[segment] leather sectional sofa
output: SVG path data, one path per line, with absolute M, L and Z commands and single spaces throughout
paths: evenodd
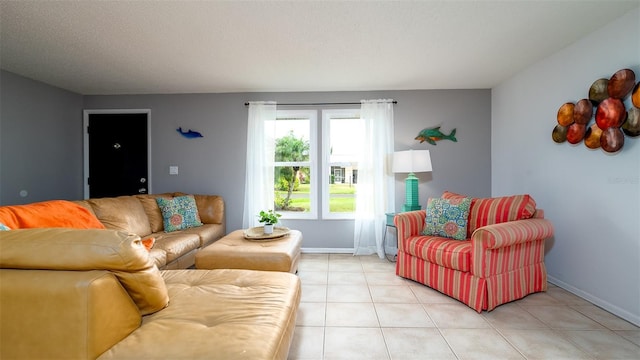
M 97 217 L 100 222 L 108 229 L 121 230 L 139 235 L 142 239 L 154 237 L 155 243 L 150 251 L 150 255 L 159 269 L 185 269 L 194 265 L 196 252 L 224 236 L 226 231 L 225 224 L 225 207 L 223 197 L 214 195 L 194 195 L 200 218 L 204 225 L 192 228 L 171 232 L 164 232 L 162 213 L 156 201 L 157 197 L 170 198 L 187 194 L 177 192 L 173 193 L 151 194 L 89 199 L 75 202 L 86 208 Z
M 286 359 L 293 334 L 300 297 L 300 280 L 291 273 L 244 270 L 158 270 L 138 236 L 115 230 L 46 228 L 0 231 L 0 359 L 191 359 Z
M 182 193 L 84 200 L 73 203 L 54 201 L 21 208 L 42 218 L 41 204 L 53 208 L 62 205 L 68 207 L 63 211 L 51 211 L 44 221 L 59 224 L 54 226 L 15 226 L 21 222 L 12 213 L 12 207 L 0 207 L 0 221 L 13 230 L 0 232 L 0 359 L 97 359 L 286 359 L 293 336 L 301 292 L 299 277 L 286 272 L 227 269 L 212 270 L 176 269 L 191 266 L 196 251 L 224 235 L 224 206 L 220 196 L 194 195 L 203 226 L 167 233 L 160 229 L 161 217 L 150 204 L 155 203 L 154 196 L 182 195 Z M 157 237 L 152 250 L 146 248 L 143 239 L 150 236 Z M 78 210 L 72 217 L 69 209 Z

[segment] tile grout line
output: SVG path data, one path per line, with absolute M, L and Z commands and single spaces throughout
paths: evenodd
M 634 347 L 640 347 L 633 340 L 623 336 L 605 324 L 608 320 L 604 317 L 598 322 L 596 314 L 592 314 L 583 312 L 576 308 L 576 304 L 558 298 L 554 298 L 558 303 L 555 305 L 543 303 L 525 304 L 517 303 L 518 309 L 529 315 L 538 321 L 554 334 L 558 336 L 578 350 L 584 355 L 593 358 L 597 358 L 577 343 L 569 338 L 567 332 L 572 331 L 601 331 L 605 330 L 618 338 L 624 339 L 625 343 L 629 343 Z M 598 329 L 568 329 L 552 327 L 551 325 L 534 315 L 530 310 L 547 306 L 558 306 L 565 309 L 570 310 L 595 323 L 603 328 Z M 374 309 L 379 331 L 380 331 L 384 341 L 387 358 L 392 359 L 391 351 L 381 323 L 376 304 L 374 300 L 371 286 L 378 286 L 371 283 L 378 271 L 370 271 L 376 267 L 371 265 L 372 261 L 367 260 L 367 267 L 364 266 L 364 258 L 360 258 L 361 270 L 357 271 L 362 273 Z M 456 358 L 460 359 L 460 355 L 456 353 L 451 344 L 443 335 L 443 330 L 433 319 L 425 307 L 431 303 L 425 303 L 421 302 L 416 292 L 417 288 L 411 287 L 411 283 L 406 284 L 411 292 L 423 309 L 437 331 L 448 347 L 451 352 Z M 325 289 L 325 299 L 324 303 L 325 309 L 323 329 L 323 338 L 321 359 L 326 357 L 326 347 L 327 333 L 331 331 L 326 327 L 328 311 L 327 313 L 329 286 L 329 280 L 331 259 L 327 259 L 327 271 L 325 281 L 327 285 Z M 508 340 L 504 332 L 510 328 L 500 328 L 489 321 L 487 317 L 483 315 L 483 320 L 489 324 L 489 327 L 496 331 L 503 340 L 518 353 L 526 359 L 529 359 L 515 344 Z M 388 280 L 387 277 L 383 277 L 381 282 L 385 285 Z M 637 329 L 628 331 L 639 331 Z M 337 262 L 343 261 L 340 258 Z M 366 275 L 371 273 L 371 277 Z
M 459 360 L 460 358 L 449 341 L 447 339 L 442 332 L 439 325 L 437 323 L 434 318 L 430 315 L 428 311 L 425 307 L 426 303 L 420 303 L 420 301 L 417 295 L 414 290 L 411 286 L 409 286 L 410 290 L 414 295 L 425 312 L 427 316 L 433 324 L 435 329 L 439 332 L 438 333 L 443 340 L 447 345 L 447 346 L 455 358 Z
M 628 342 L 635 346 L 640 348 L 640 346 L 636 344 L 622 336 L 621 336 L 607 326 L 596 319 L 576 309 L 577 305 L 563 302 L 557 299 L 556 300 L 563 306 L 574 311 L 588 319 L 603 327 L 603 329 L 569 329 L 551 328 L 553 332 L 557 334 L 562 338 L 570 343 L 583 352 L 589 356 L 591 356 L 590 351 L 579 344 L 579 343 L 569 337 L 566 333 L 572 331 L 607 331 Z M 593 356 L 593 359 L 598 359 L 598 356 Z M 534 317 L 536 316 L 532 314 Z M 541 319 L 538 320 L 542 321 Z
M 324 307 L 325 311 L 324 315 L 323 328 L 323 335 L 322 344 L 321 359 L 325 359 L 326 350 L 327 334 L 327 324 L 328 302 L 329 285 L 330 261 L 330 256 L 327 256 L 327 262 L 326 283 Z
M 369 279 L 366 275 L 366 271 L 362 265 L 362 259 L 360 259 L 360 263 L 368 292 L 370 297 L 376 319 L 378 325 L 377 328 L 381 335 L 387 357 L 387 359 L 391 360 L 392 359 L 390 351 L 383 331 L 378 313 L 371 289 L 371 284 L 369 283 Z
M 508 339 L 501 330 L 501 329 L 494 325 L 494 324 L 487 320 L 487 321 L 502 338 L 519 353 L 521 354 L 524 359 L 531 360 L 522 350 Z M 547 324 L 543 322 L 532 314 L 531 314 L 519 304 L 516 304 L 521 311 L 524 311 L 539 321 L 544 325 L 548 327 L 548 325 Z
M 544 331 L 550 331 L 558 336 L 564 340 L 566 340 L 591 359 L 597 359 L 591 356 L 588 351 L 579 346 L 568 338 L 562 333 L 562 329 L 557 329 L 538 317 L 534 314 L 527 310 L 527 306 L 531 307 L 542 306 L 550 306 L 548 305 L 527 305 L 516 303 L 520 310 L 528 314 L 540 322 L 548 328 Z M 529 359 L 516 345 L 511 343 L 500 329 L 494 326 L 494 329 L 513 347 L 520 353 L 524 356 L 525 359 Z M 561 306 L 570 307 L 566 304 L 560 302 L 557 304 L 551 306 Z M 517 330 L 536 330 L 534 329 L 514 329 Z

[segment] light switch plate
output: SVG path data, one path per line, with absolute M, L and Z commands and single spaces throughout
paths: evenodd
M 172 175 L 178 175 L 179 170 L 178 166 L 170 166 L 169 169 L 169 174 Z

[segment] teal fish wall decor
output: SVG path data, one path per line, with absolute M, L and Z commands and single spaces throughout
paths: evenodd
M 190 129 L 188 131 L 184 132 L 180 126 L 176 131 L 186 138 L 190 139 L 197 138 L 202 138 L 203 136 L 202 134 L 196 131 L 194 131 Z
M 457 143 L 457 139 L 455 137 L 456 131 L 455 127 L 448 136 L 444 134 L 440 131 L 440 126 L 430 128 L 426 128 L 419 132 L 419 133 L 415 140 L 420 140 L 420 144 L 426 141 L 430 144 L 437 145 L 436 142 L 445 139 L 450 140 Z

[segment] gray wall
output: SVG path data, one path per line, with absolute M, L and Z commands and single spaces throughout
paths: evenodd
M 68 199 L 82 199 L 82 109 L 151 109 L 151 192 L 183 191 L 193 193 L 221 194 L 225 198 L 228 210 L 227 225 L 229 229 L 241 228 L 245 173 L 247 110 L 243 103 L 252 100 L 273 100 L 281 102 L 358 102 L 362 99 L 392 98 L 398 101 L 395 110 L 396 150 L 415 149 L 430 149 L 434 171 L 420 175 L 420 203 L 425 204 L 429 196 L 438 196 L 446 189 L 478 196 L 489 196 L 491 187 L 490 124 L 490 90 L 438 90 L 308 93 L 263 93 L 87 96 L 83 97 L 3 71 L 1 99 L 2 103 L 2 171 L 0 177 L 2 192 L 1 204 L 18 204 L 57 198 Z M 284 225 L 302 230 L 305 235 L 303 247 L 317 250 L 340 249 L 347 251 L 352 247 L 353 221 L 341 220 L 320 221 L 286 220 Z M 456 127 L 458 142 L 442 141 L 436 146 L 418 143 L 414 138 L 422 128 L 439 124 L 446 133 Z M 400 209 L 404 201 L 404 173 L 396 175 L 396 209 Z M 179 126 L 201 132 L 205 138 L 187 140 L 174 130 Z M 169 165 L 179 165 L 179 175 L 169 175 Z M 20 197 L 19 192 L 24 189 L 30 193 L 27 197 Z M 390 231 L 389 245 L 394 248 L 395 242 Z
M 482 196 L 490 195 L 490 115 L 490 90 L 419 90 L 409 91 L 295 93 L 257 93 L 99 96 L 84 96 L 84 109 L 151 109 L 152 163 L 152 191 L 156 193 L 170 191 L 219 194 L 225 197 L 228 211 L 227 225 L 229 229 L 241 228 L 242 220 L 246 150 L 247 112 L 246 101 L 273 100 L 283 103 L 322 102 L 358 102 L 362 99 L 393 98 L 399 102 L 394 108 L 395 117 L 396 149 L 428 149 L 432 150 L 433 173 L 419 174 L 421 203 L 425 204 L 428 196 L 438 196 L 446 189 Z M 314 248 L 318 251 L 340 248 L 347 252 L 353 245 L 353 221 L 339 220 L 316 221 L 302 220 L 283 220 L 284 225 L 302 230 L 304 234 L 303 248 Z M 446 133 L 456 127 L 458 142 L 440 141 L 436 147 L 413 139 L 422 128 L 439 124 Z M 400 209 L 404 201 L 404 175 L 396 175 L 396 208 Z M 205 138 L 188 140 L 179 135 L 175 130 L 179 126 L 201 132 Z M 179 165 L 179 176 L 169 175 L 169 165 Z M 396 245 L 390 234 L 390 244 Z
M 18 204 L 53 199 L 79 199 L 82 195 L 82 95 L 77 94 L 22 77 L 6 71 L 0 71 L 0 204 Z M 26 191 L 26 196 L 21 196 L 20 191 Z
M 548 58 L 541 61 L 493 89 L 492 102 L 492 195 L 527 192 L 532 194 L 539 205 L 555 226 L 555 238 L 548 242 L 545 261 L 552 282 L 581 296 L 640 326 L 640 138 L 626 138 L 622 151 L 614 155 L 607 154 L 600 150 L 588 150 L 583 143 L 573 146 L 567 143 L 557 144 L 552 141 L 551 132 L 555 125 L 558 108 L 565 102 L 574 102 L 588 96 L 589 87 L 597 78 L 608 78 L 619 69 L 631 68 L 640 80 L 640 9 L 636 8 L 624 16 Z M 626 102 L 630 107 L 630 98 Z

